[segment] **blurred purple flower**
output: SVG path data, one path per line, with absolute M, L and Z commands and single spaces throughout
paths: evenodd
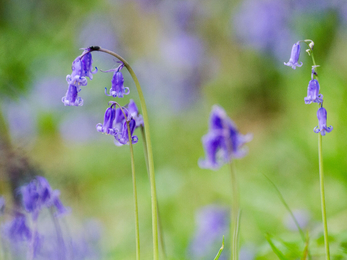
M 69 212 L 62 204 L 59 199 L 60 193 L 58 190 L 52 190 L 47 180 L 43 177 L 37 176 L 34 180 L 20 188 L 21 190 L 23 205 L 26 211 L 32 214 L 33 220 L 36 221 L 40 212 L 44 207 L 49 208 L 55 205 L 58 215 L 60 215 Z
M 32 233 L 28 226 L 27 227 L 26 219 L 25 215 L 20 213 L 16 212 L 14 217 L 11 221 L 6 223 L 2 226 L 4 235 L 7 238 L 14 243 L 25 241 L 30 241 L 31 237 L 32 237 Z
M 221 106 L 214 105 L 210 116 L 209 131 L 202 139 L 206 155 L 206 160 L 199 160 L 199 166 L 202 168 L 218 169 L 221 165 L 230 161 L 234 158 L 241 158 L 245 156 L 247 152 L 247 150 L 241 147 L 245 144 L 253 139 L 251 134 L 241 135 L 238 131 L 234 123 L 226 114 L 223 108 L 219 107 Z M 223 154 L 218 162 L 218 154 L 219 151 Z
M 108 96 L 123 98 L 125 96 L 123 95 L 127 95 L 131 92 L 130 91 L 128 87 L 124 87 L 124 78 L 121 72 L 121 70 L 124 66 L 124 64 L 122 63 L 115 69 L 108 70 L 102 72 L 114 72 L 114 74 L 112 80 L 112 85 L 109 91 L 109 94 L 107 94 L 107 88 L 105 88 L 105 94 Z
M 197 211 L 196 216 L 196 220 L 197 226 L 195 234 L 189 248 L 189 253 L 193 259 L 211 259 L 209 255 L 215 255 L 217 250 L 220 246 L 223 236 L 228 236 L 229 232 L 229 213 L 227 208 L 215 205 L 209 205 L 204 207 Z M 220 259 L 224 259 L 225 251 L 223 251 Z
M 299 58 L 300 54 L 300 43 L 299 41 L 293 45 L 290 58 L 288 62 L 286 64 L 284 61 L 284 65 L 289 66 L 290 66 L 294 69 L 296 69 L 296 67 L 300 67 L 304 64 L 302 62 L 298 63 Z
M 288 28 L 288 19 L 286 3 L 282 1 L 270 0 L 247 0 L 242 2 L 233 15 L 232 20 L 235 30 L 236 37 L 244 44 L 261 51 L 273 51 L 275 46 L 280 42 L 283 37 L 283 33 L 287 34 Z
M 136 123 L 136 128 L 142 126 L 144 126 L 143 118 L 142 115 L 140 115 L 137 107 L 136 104 L 133 99 L 130 99 L 128 104 L 127 106 L 129 114 L 135 121 Z
M 121 131 L 117 131 L 114 135 L 115 139 L 114 143 L 118 146 L 127 144 L 129 141 L 129 137 L 128 133 L 129 133 L 126 120 L 125 121 L 124 119 L 123 124 Z M 129 126 L 132 139 L 132 143 L 134 144 L 138 142 L 138 137 L 133 135 L 136 127 L 136 122 L 132 117 L 129 122 Z
M 333 129 L 333 127 L 331 126 L 327 127 L 326 120 L 327 122 L 327 112 L 325 108 L 324 107 L 320 107 L 317 112 L 317 115 L 319 126 L 317 126 L 314 128 L 314 132 L 317 133 L 319 133 L 320 132 L 323 137 L 326 133 L 330 133 Z

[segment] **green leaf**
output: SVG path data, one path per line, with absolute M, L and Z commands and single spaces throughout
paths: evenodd
M 280 260 L 288 260 L 283 254 L 274 244 L 271 239 L 269 234 L 266 234 L 266 239 L 270 245 L 274 253 L 278 256 Z
M 223 235 L 222 245 L 217 254 L 215 258 L 214 259 L 214 260 L 218 260 L 224 248 L 224 237 Z

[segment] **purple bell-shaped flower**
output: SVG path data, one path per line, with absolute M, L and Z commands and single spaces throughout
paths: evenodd
M 117 97 L 121 98 L 130 93 L 130 91 L 128 87 L 124 87 L 124 78 L 121 72 L 121 70 L 124 66 L 124 64 L 122 62 L 116 69 L 112 69 L 107 71 L 102 71 L 105 72 L 114 72 L 114 74 L 112 80 L 112 85 L 109 91 L 109 94 L 107 94 L 107 88 L 105 88 L 105 94 L 108 96 Z
M 69 86 L 65 96 L 62 98 L 62 102 L 63 102 L 65 106 L 82 106 L 83 104 L 83 100 L 82 98 L 78 96 L 78 91 L 79 93 L 80 89 L 78 86 L 71 84 L 69 84 Z
M 116 113 L 115 104 L 113 104 L 108 108 L 106 109 L 104 117 L 104 123 L 102 124 L 100 123 L 96 125 L 96 128 L 98 132 L 102 132 L 106 134 L 113 135 L 115 132 L 114 126 L 114 122 L 116 117 Z
M 321 94 L 319 94 L 320 88 L 318 80 L 314 79 L 311 79 L 308 85 L 307 93 L 307 97 L 304 98 L 305 102 L 305 104 L 311 104 L 312 102 L 317 103 L 322 103 L 323 101 L 323 95 Z
M 294 69 L 296 69 L 296 67 L 300 67 L 304 64 L 302 62 L 298 63 L 299 58 L 300 54 L 300 43 L 299 41 L 293 45 L 291 53 L 291 56 L 288 62 L 284 62 L 284 65 L 289 66 L 290 66 Z
M 202 139 L 203 145 L 205 149 L 206 156 L 206 160 L 200 160 L 198 165 L 202 168 L 218 169 L 221 165 L 230 161 L 234 158 L 241 158 L 245 156 L 247 152 L 247 150 L 243 148 L 243 145 L 248 142 L 252 139 L 252 134 L 243 135 L 238 132 L 236 126 L 233 122 L 226 114 L 224 110 L 220 107 L 215 105 L 212 109 L 209 126 L 209 131 Z
M 323 137 L 326 133 L 332 132 L 333 128 L 332 126 L 327 127 L 326 120 L 327 122 L 327 112 L 325 108 L 323 107 L 322 107 L 318 109 L 317 114 L 318 122 L 319 126 L 317 126 L 314 128 L 314 132 L 317 133 L 319 133 L 320 132 Z

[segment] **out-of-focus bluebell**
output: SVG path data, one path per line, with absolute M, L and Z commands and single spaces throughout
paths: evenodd
M 296 67 L 300 67 L 304 64 L 301 62 L 300 63 L 298 62 L 300 55 L 300 42 L 296 42 L 292 47 L 291 54 L 289 61 L 286 63 L 285 61 L 283 65 L 290 66 L 294 69 L 296 69 Z
M 37 176 L 34 180 L 27 184 L 21 187 L 21 191 L 23 203 L 23 205 L 26 211 L 32 214 L 33 220 L 36 221 L 40 212 L 44 207 L 49 208 L 53 206 L 56 208 L 57 215 L 61 215 L 68 212 L 68 211 L 62 204 L 59 198 L 60 192 L 56 190 L 52 190 L 47 180 L 43 177 Z
M 207 60 L 203 42 L 198 36 L 184 32 L 174 32 L 164 35 L 160 43 L 159 49 L 156 57 L 137 61 L 133 67 L 137 73 L 141 83 L 147 87 L 143 90 L 148 93 L 149 105 L 155 108 L 157 113 L 181 113 L 194 105 L 199 97 L 199 89 L 202 81 L 210 75 L 207 73 L 203 73 L 205 64 Z
M 317 112 L 318 123 L 319 125 L 314 128 L 314 132 L 317 133 L 319 133 L 320 132 L 323 137 L 326 133 L 330 133 L 333 129 L 333 127 L 331 126 L 328 127 L 326 123 L 327 119 L 327 112 L 325 108 L 324 107 L 320 107 Z
M 214 105 L 210 116 L 209 125 L 209 132 L 204 136 L 203 136 L 202 140 L 206 155 L 206 160 L 199 160 L 199 167 L 204 168 L 217 169 L 225 163 L 229 162 L 235 158 L 241 158 L 246 155 L 247 151 L 243 146 L 246 143 L 252 140 L 253 136 L 250 134 L 243 135 L 239 133 L 234 123 L 227 115 L 223 108 L 219 107 L 221 106 Z
M 232 20 L 231 20 L 237 40 L 244 46 L 274 55 L 276 58 L 281 59 L 282 57 L 281 53 L 288 47 L 288 40 L 291 40 L 294 34 L 289 27 L 290 17 L 288 10 L 288 4 L 286 1 L 266 0 L 245 0 L 247 1 L 242 1 L 232 14 Z
M 311 218 L 310 215 L 310 213 L 306 210 L 298 210 L 298 209 L 292 211 L 294 216 L 298 223 L 301 229 L 303 229 L 307 228 Z M 289 230 L 294 231 L 298 231 L 298 229 L 293 219 L 292 215 L 288 213 L 285 217 L 284 220 L 284 224 Z
M 223 236 L 228 237 L 229 233 L 229 210 L 224 207 L 216 205 L 208 205 L 198 210 L 196 214 L 196 224 L 197 226 L 195 234 L 190 244 L 188 252 L 191 259 L 213 259 L 221 244 Z M 219 259 L 227 259 L 226 257 L 227 255 L 224 249 L 221 256 Z

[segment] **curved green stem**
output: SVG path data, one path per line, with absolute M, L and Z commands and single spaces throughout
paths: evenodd
M 321 203 L 322 216 L 324 229 L 324 237 L 326 256 L 326 260 L 330 260 L 330 252 L 329 248 L 328 231 L 327 223 L 326 210 L 325 200 L 324 181 L 324 176 L 323 165 L 322 146 L 322 135 L 318 133 L 318 144 L 319 164 L 319 169 L 320 183 Z
M 137 192 L 136 183 L 135 168 L 134 155 L 133 151 L 132 138 L 129 123 L 129 121 L 126 121 L 127 125 L 128 133 L 129 143 L 131 158 L 132 177 L 133 185 L 134 206 L 135 218 L 135 225 L 136 245 L 136 260 L 139 260 L 140 258 L 140 244 L 139 225 L 138 211 Z
M 133 70 L 126 60 L 117 54 L 109 50 L 98 47 L 93 47 L 90 51 L 99 51 L 107 53 L 113 56 L 122 61 L 124 65 L 127 69 L 132 77 L 133 80 L 136 86 L 140 101 L 144 123 L 145 131 L 145 137 L 147 145 L 148 161 L 148 166 L 150 178 L 151 192 L 152 217 L 152 222 L 153 244 L 153 260 L 159 260 L 158 251 L 158 243 L 157 206 L 156 187 L 155 183 L 154 164 L 153 157 L 152 148 L 149 129 L 149 123 L 147 110 L 142 90 L 138 80 Z
M 161 247 L 163 258 L 165 260 L 166 258 L 166 250 L 163 235 L 163 230 L 161 222 L 160 212 L 158 200 L 157 203 L 158 221 L 158 231 L 159 239 Z M 148 161 L 147 146 L 145 136 L 144 128 L 142 125 L 140 128 L 142 137 L 144 150 L 145 160 L 148 176 L 149 177 L 148 165 Z
M 232 197 L 231 218 L 231 259 L 234 260 L 238 260 L 238 237 L 239 231 L 238 233 L 239 227 L 239 201 L 238 188 L 237 184 L 235 168 L 232 162 L 230 162 L 231 175 L 232 193 Z

